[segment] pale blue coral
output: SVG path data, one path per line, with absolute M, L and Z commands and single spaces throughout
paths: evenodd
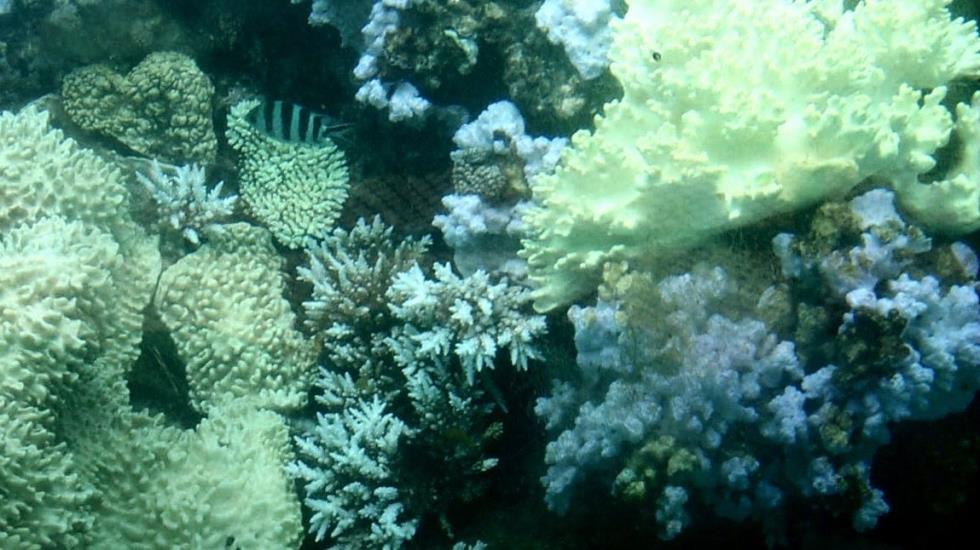
M 803 365 L 790 341 L 782 341 L 761 321 L 763 308 L 729 318 L 715 311 L 730 311 L 734 288 L 722 269 L 700 270 L 664 279 L 656 286 L 664 320 L 640 339 L 625 337 L 627 313 L 618 303 L 601 300 L 593 307 L 572 307 L 568 314 L 576 329 L 579 373 L 576 382 L 555 382 L 552 396 L 538 400 L 536 411 L 556 437 L 547 446 L 546 500 L 551 508 L 562 511 L 573 504 L 573 488 L 586 476 L 611 479 L 614 491 L 653 498 L 664 537 L 676 536 L 691 520 L 686 509 L 694 501 L 727 518 L 759 517 L 778 530 L 777 510 L 787 495 L 810 498 L 850 493 L 862 496 L 851 516 L 856 529 L 869 529 L 888 508 L 881 491 L 871 486 L 870 467 L 875 451 L 889 439 L 889 424 L 906 419 L 931 420 L 965 408 L 980 387 L 980 307 L 974 281 L 961 285 L 941 283 L 937 277 L 917 275 L 932 244 L 918 229 L 905 223 L 894 210 L 892 192 L 874 190 L 853 200 L 849 206 L 863 232 L 860 245 L 826 254 L 800 253 L 789 235 L 778 237 L 774 244 L 792 284 L 801 284 L 847 312 L 834 323 L 840 333 L 830 345 L 845 346 L 859 334 L 857 323 L 877 323 L 897 341 L 882 339 L 880 353 L 848 364 Z M 963 244 L 956 246 L 964 274 L 974 275 L 975 255 Z M 644 466 L 657 472 L 653 479 L 642 479 Z
M 319 541 L 329 534 L 334 548 L 397 548 L 415 534 L 416 520 L 404 518 L 404 509 L 391 466 L 404 438 L 411 436 L 411 431 L 403 422 L 386 410 L 386 404 L 376 395 L 372 400 L 353 399 L 333 409 L 317 415 L 317 423 L 310 432 L 295 439 L 302 459 L 291 464 L 288 471 L 303 481 L 306 494 L 305 504 L 314 512 L 310 520 L 310 531 Z

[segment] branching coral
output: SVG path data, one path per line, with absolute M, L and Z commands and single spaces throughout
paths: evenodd
M 504 281 L 495 284 L 482 272 L 461 279 L 446 265 L 435 265 L 435 280 L 427 278 L 421 267 L 429 240 L 406 240 L 396 247 L 390 230 L 377 219 L 370 225 L 362 220 L 349 232 L 338 229 L 308 245 L 309 268 L 300 268 L 300 276 L 313 285 L 313 298 L 304 303 L 308 326 L 315 329 L 329 359 L 315 383 L 324 393 L 317 399 L 324 409 L 316 424 L 299 440 L 304 456 L 293 470 L 306 481 L 308 505 L 317 513 L 312 529 L 321 537 L 328 533 L 333 544 L 393 544 L 411 538 L 419 517 L 437 511 L 455 498 L 475 491 L 482 474 L 497 462 L 484 456 L 484 447 L 499 434 L 499 425 L 491 420 L 491 404 L 483 390 L 500 351 L 509 354 L 512 365 L 522 370 L 538 354 L 533 340 L 544 332 L 544 318 L 521 313 L 529 299 L 527 291 L 510 286 Z
M 234 195 L 221 197 L 222 182 L 218 182 L 211 190 L 207 189 L 204 167 L 193 165 L 175 167 L 172 174 L 166 173 L 159 162 L 154 161 L 147 175 L 137 173 L 138 179 L 152 195 L 156 203 L 162 225 L 169 225 L 170 230 L 179 231 L 184 238 L 195 245 L 200 244 L 199 231 L 208 224 L 214 223 L 231 215 L 238 197 Z
M 794 499 L 813 499 L 849 510 L 855 528 L 869 529 L 888 508 L 880 491 L 871 486 L 870 467 L 875 451 L 889 439 L 889 423 L 910 419 L 933 419 L 964 408 L 980 388 L 980 323 L 974 254 L 958 244 L 959 273 L 940 281 L 938 260 L 946 251 L 930 252 L 930 241 L 896 213 L 891 192 L 877 189 L 844 204 L 828 204 L 816 215 L 811 233 L 805 237 L 779 236 L 774 245 L 789 281 L 774 283 L 751 303 L 721 268 L 703 269 L 659 280 L 609 265 L 597 306 L 571 308 L 568 315 L 575 325 L 580 372 L 576 382 L 557 382 L 551 397 L 539 400 L 536 411 L 558 435 L 547 447 L 548 470 L 544 478 L 549 506 L 560 511 L 575 503 L 574 488 L 584 476 L 599 478 L 624 500 L 652 503 L 664 537 L 673 537 L 697 518 L 692 511 L 705 508 L 723 517 L 762 519 L 775 536 L 784 528 L 779 518 L 785 504 Z

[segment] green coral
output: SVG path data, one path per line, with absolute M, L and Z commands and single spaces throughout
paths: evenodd
M 248 121 L 249 114 L 262 103 L 257 100 L 246 100 L 233 106 L 228 116 L 227 136 L 230 144 L 239 154 L 238 164 L 241 196 L 252 213 L 267 226 L 281 243 L 292 248 L 298 248 L 308 239 L 330 228 L 339 215 L 348 192 L 349 176 L 343 153 L 328 138 L 312 143 L 281 141 L 262 133 Z
M 860 3 L 853 11 L 843 12 L 840 2 L 807 2 L 703 0 L 634 0 L 623 19 L 614 21 L 610 70 L 624 88 L 623 99 L 607 103 L 592 132 L 578 131 L 554 174 L 540 177 L 532 185 L 539 206 L 527 214 L 530 236 L 523 242 L 537 310 L 546 312 L 595 290 L 603 264 L 609 261 L 652 261 L 701 244 L 717 234 L 781 213 L 792 212 L 845 193 L 870 176 L 891 180 L 910 211 L 932 211 L 932 204 L 977 213 L 977 185 L 964 174 L 953 176 L 953 183 L 918 187 L 917 177 L 933 169 L 935 151 L 947 142 L 953 128 L 952 115 L 942 103 L 950 81 L 980 74 L 980 41 L 974 23 L 951 19 L 944 0 Z M 962 107 L 960 120 L 972 120 L 968 108 Z M 963 122 L 963 132 L 980 125 Z
M 72 72 L 62 82 L 63 107 L 71 118 L 83 128 L 113 137 L 131 149 L 149 157 L 175 163 L 198 162 L 208 164 L 214 162 L 217 149 L 211 110 L 214 88 L 210 80 L 187 55 L 174 52 L 158 52 L 148 56 L 125 76 L 104 65 L 91 65 Z

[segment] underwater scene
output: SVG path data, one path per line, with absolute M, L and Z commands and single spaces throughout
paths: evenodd
M 972 539 L 980 510 L 980 51 L 978 0 L 0 0 L 0 549 L 346 549 L 955 548 Z

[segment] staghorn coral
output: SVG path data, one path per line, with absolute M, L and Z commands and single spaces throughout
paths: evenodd
M 335 546 L 343 548 L 370 547 L 395 548 L 411 539 L 415 532 L 417 521 L 398 518 L 404 511 L 393 466 L 403 438 L 411 436 L 411 431 L 403 422 L 386 410 L 385 404 L 376 394 L 370 402 L 360 400 L 350 378 L 337 379 L 341 384 L 330 388 L 330 392 L 317 400 L 328 409 L 326 413 L 318 413 L 316 426 L 308 434 L 296 438 L 301 460 L 290 464 L 291 473 L 305 482 L 306 504 L 314 512 L 310 522 L 310 530 L 319 542 L 328 533 Z

